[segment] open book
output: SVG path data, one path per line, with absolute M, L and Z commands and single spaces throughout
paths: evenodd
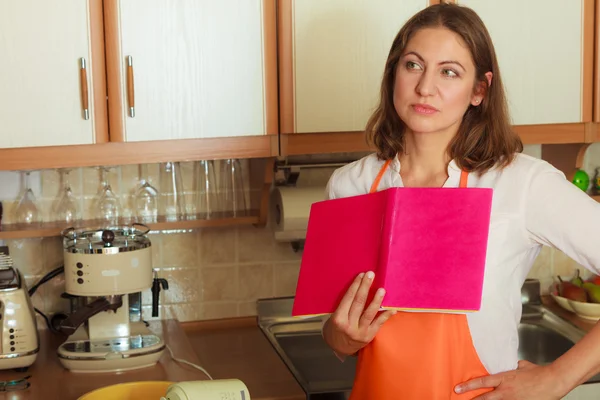
M 294 316 L 320 315 L 334 312 L 350 284 L 360 272 L 375 271 L 375 279 L 371 288 L 370 300 L 378 287 L 387 289 L 382 308 L 403 310 L 463 313 L 476 311 L 480 309 L 492 200 L 492 188 L 391 188 L 375 193 L 317 202 L 311 206 L 305 243 L 292 314 Z

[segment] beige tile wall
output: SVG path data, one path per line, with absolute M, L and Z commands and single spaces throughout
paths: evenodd
M 239 316 L 254 315 L 256 298 L 293 295 L 300 264 L 300 254 L 294 252 L 288 244 L 274 242 L 269 228 L 234 227 L 204 229 L 188 232 L 151 234 L 153 249 L 153 266 L 159 269 L 160 276 L 169 280 L 169 290 L 161 292 L 161 318 L 176 317 L 182 320 L 192 320 Z M 62 246 L 59 238 L 45 238 L 7 241 L 16 265 L 23 271 L 30 285 L 49 271 L 62 264 Z M 555 275 L 571 276 L 578 265 L 561 252 L 548 248 L 543 249 L 528 277 L 541 279 L 542 287 L 546 292 Z M 64 280 L 59 276 L 41 287 L 33 297 L 34 305 L 43 311 L 51 314 L 60 311 L 68 311 L 68 301 L 59 297 L 64 290 Z M 91 203 L 99 188 L 98 171 L 92 168 L 73 170 L 72 186 L 85 210 L 84 217 L 89 217 Z M 111 173 L 111 182 L 114 190 L 121 195 L 125 205 L 138 181 L 137 166 L 129 166 L 115 169 Z M 60 179 L 57 171 L 43 171 L 42 176 L 42 193 L 38 196 L 48 220 L 52 217 L 51 206 L 58 192 Z M 321 185 L 328 179 L 331 170 L 322 170 L 318 173 L 301 175 L 300 184 Z M 150 289 L 143 294 L 144 317 L 150 319 Z M 156 184 L 158 167 L 152 164 L 149 169 L 151 180 Z M 191 165 L 183 165 L 187 181 L 184 185 L 190 185 Z M 10 221 L 13 204 L 8 203 L 6 209 L 6 220 Z M 529 147 L 528 151 L 535 156 L 537 147 Z
M 237 316 L 254 315 L 256 300 L 263 297 L 284 296 L 293 296 L 300 263 L 300 254 L 294 252 L 289 244 L 274 242 L 270 227 L 239 226 L 227 228 L 210 228 L 180 232 L 150 233 L 153 249 L 153 267 L 159 270 L 159 276 L 168 279 L 169 290 L 161 291 L 161 301 L 160 318 L 176 317 L 181 320 L 195 320 Z M 6 240 L 15 264 L 24 274 L 30 286 L 51 270 L 62 265 L 62 244 L 60 238 Z M 100 186 L 100 171 L 94 168 L 74 169 L 70 175 L 70 182 L 85 219 L 93 217 L 93 203 Z M 122 166 L 111 170 L 109 178 L 113 190 L 120 198 L 125 215 L 131 215 L 133 193 L 139 182 L 138 166 Z M 33 296 L 33 305 L 48 314 L 68 311 L 70 302 L 60 297 L 64 290 L 64 279 L 61 275 L 41 287 Z M 45 221 L 54 221 L 53 205 L 62 186 L 59 171 L 50 170 L 41 172 L 41 193 L 35 193 Z M 188 205 L 192 198 L 193 163 L 182 163 L 183 184 Z M 310 176 L 303 176 L 298 185 L 324 185 L 331 171 L 323 170 Z M 143 318 L 151 319 L 151 293 L 148 289 L 143 295 Z M 158 164 L 148 165 L 148 171 L 151 184 L 159 187 Z M 17 202 L 5 202 L 5 216 L 3 223 L 14 222 L 13 212 Z M 255 188 L 248 188 L 247 199 Z M 248 163 L 243 163 L 246 172 Z M 245 183 L 250 182 L 246 174 Z
M 576 269 L 579 269 L 582 276 L 586 277 L 590 275 L 590 272 L 560 251 L 546 246 L 544 246 L 529 273 L 528 278 L 539 279 L 543 294 L 548 294 L 551 285 L 557 281 L 557 276 L 566 277 L 573 277 Z
M 293 295 L 300 262 L 300 255 L 294 252 L 289 245 L 273 242 L 268 228 L 239 227 L 205 229 L 182 233 L 150 234 L 153 248 L 153 266 L 159 270 L 159 276 L 168 279 L 169 290 L 161 291 L 161 307 L 160 312 L 162 317 L 176 317 L 181 320 L 195 320 L 247 315 L 254 315 L 256 298 Z M 59 238 L 44 238 L 7 241 L 16 266 L 23 272 L 29 285 L 40 279 L 43 275 L 62 264 L 62 246 Z M 40 287 L 33 297 L 34 306 L 46 313 L 68 311 L 69 303 L 60 297 L 64 290 L 64 280 L 62 275 Z M 151 320 L 151 293 L 148 289 L 143 296 L 143 317 Z

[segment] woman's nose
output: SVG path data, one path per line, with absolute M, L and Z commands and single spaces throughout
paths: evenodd
M 421 76 L 417 85 L 416 90 L 419 95 L 424 96 L 430 96 L 435 94 L 436 90 L 436 82 L 434 74 L 425 71 Z

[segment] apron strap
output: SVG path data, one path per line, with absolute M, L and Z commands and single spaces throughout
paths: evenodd
M 375 179 L 370 189 L 369 193 L 373 193 L 377 192 L 378 187 L 383 176 L 387 168 L 390 164 L 392 160 L 386 160 Z
M 467 187 L 468 179 L 468 172 L 462 169 L 460 179 L 459 188 L 465 188 Z
M 375 193 L 377 190 L 385 172 L 390 164 L 392 160 L 386 160 L 375 179 L 370 189 L 369 193 Z M 462 169 L 459 184 L 459 188 L 466 188 L 467 186 L 469 173 Z

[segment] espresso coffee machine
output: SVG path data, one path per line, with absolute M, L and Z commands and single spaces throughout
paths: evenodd
M 152 333 L 141 318 L 141 292 L 153 288 L 153 274 L 150 239 L 146 235 L 149 229 L 143 225 L 135 224 L 130 227 L 90 230 L 80 230 L 70 229 L 63 231 L 65 289 L 66 293 L 81 304 L 60 323 L 60 331 L 69 337 L 58 349 L 58 357 L 65 368 L 75 372 L 110 372 L 130 370 L 154 365 L 160 358 L 165 348 L 162 338 Z

